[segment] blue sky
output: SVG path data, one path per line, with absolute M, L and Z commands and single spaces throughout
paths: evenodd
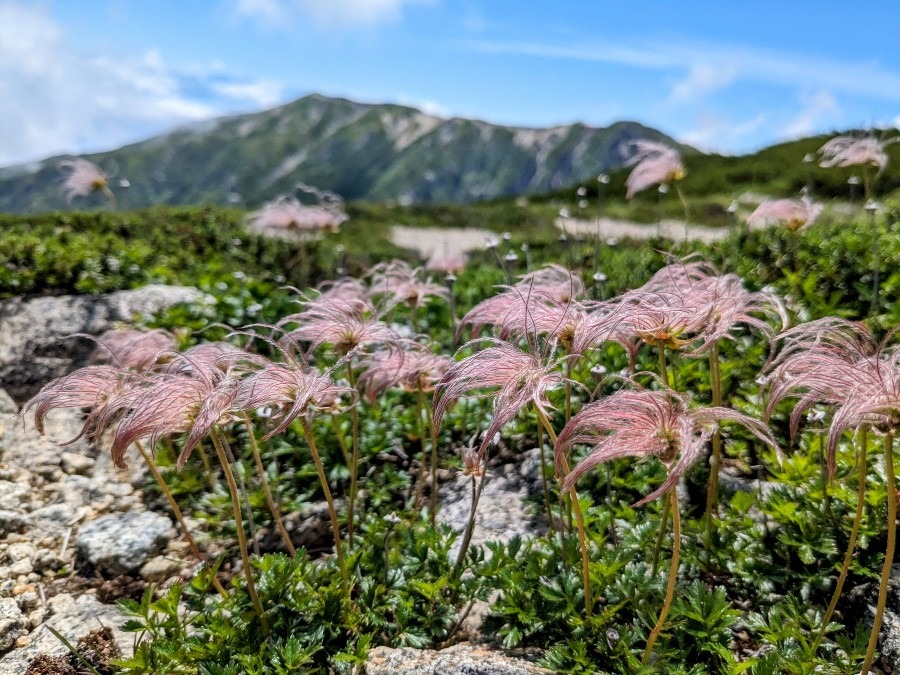
M 0 162 L 3 166 L 65 152 L 91 152 L 139 140 L 177 125 L 231 113 L 259 110 L 313 92 L 372 102 L 402 102 L 442 116 L 457 115 L 522 126 L 547 126 L 578 121 L 600 126 L 622 119 L 637 120 L 705 149 L 739 154 L 797 136 L 855 127 L 896 126 L 900 121 L 900 18 L 896 1 L 876 0 L 854 6 L 830 1 L 681 2 L 559 0 L 555 2 L 435 0 L 0 0 Z

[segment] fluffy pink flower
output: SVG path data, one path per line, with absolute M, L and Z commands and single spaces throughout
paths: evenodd
M 564 383 L 565 379 L 559 373 L 559 361 L 550 359 L 539 354 L 534 346 L 529 345 L 529 351 L 524 351 L 514 344 L 489 337 L 472 341 L 461 347 L 460 352 L 474 346 L 489 345 L 462 360 L 453 363 L 436 386 L 433 401 L 432 429 L 439 429 L 444 414 L 453 402 L 464 396 L 493 398 L 493 418 L 479 450 L 479 455 L 483 455 L 491 438 L 527 405 L 532 402 L 545 415 L 550 406 L 547 396 L 548 392 Z
M 88 196 L 98 191 L 102 191 L 111 196 L 112 194 L 108 186 L 108 177 L 96 164 L 81 158 L 66 160 L 60 163 L 60 168 L 68 173 L 62 186 L 66 199 L 70 202 L 76 197 Z
M 176 339 L 170 332 L 160 329 L 146 331 L 134 329 L 115 329 L 105 333 L 97 338 L 98 346 L 90 358 L 93 363 L 112 363 L 118 367 L 138 371 L 145 371 L 153 367 L 164 354 L 172 352 L 176 349 Z
M 30 400 L 24 406 L 20 412 L 20 418 L 33 408 L 35 426 L 40 434 L 44 434 L 44 421 L 48 413 L 55 409 L 92 408 L 93 410 L 78 435 L 64 444 L 72 443 L 86 434 L 96 435 L 93 430 L 96 413 L 125 390 L 129 383 L 134 381 L 132 376 L 115 367 L 105 366 L 90 366 L 77 370 L 70 374 L 56 379 L 47 384 Z
M 278 425 L 264 437 L 270 438 L 284 431 L 294 419 L 313 410 L 339 410 L 352 407 L 358 397 L 356 390 L 336 383 L 328 373 L 323 374 L 300 361 L 290 360 L 283 363 L 270 362 L 266 365 L 240 382 L 233 404 L 233 410 L 249 411 L 262 407 L 272 407 L 278 410 Z
M 636 151 L 626 165 L 635 167 L 626 180 L 626 198 L 631 199 L 636 194 L 654 185 L 665 184 L 680 180 L 685 177 L 685 170 L 679 152 L 671 147 L 662 143 L 647 141 L 638 141 L 634 144 Z
M 285 333 L 285 338 L 296 342 L 309 343 L 308 351 L 313 351 L 326 344 L 331 345 L 335 352 L 343 356 L 357 349 L 382 344 L 396 342 L 399 338 L 396 332 L 377 318 L 377 312 L 373 306 L 354 297 L 347 298 L 334 296 L 324 300 L 317 300 L 307 304 L 302 312 L 283 318 L 278 325 L 281 329 L 292 325 L 296 326 Z
M 780 223 L 785 227 L 792 230 L 796 230 L 813 223 L 819 216 L 823 208 L 821 204 L 814 203 L 804 196 L 801 200 L 791 199 L 765 200 L 747 217 L 747 222 L 751 227 L 765 226 L 771 223 Z
M 465 256 L 457 254 L 449 254 L 442 256 L 433 255 L 426 264 L 426 269 L 437 272 L 441 272 L 450 275 L 458 275 L 463 271 L 466 265 L 466 260 Z
M 412 268 L 404 262 L 396 260 L 390 263 L 377 265 L 371 269 L 370 296 L 385 298 L 389 306 L 405 304 L 411 307 L 421 307 L 429 297 L 436 297 L 447 300 L 449 296 L 446 288 L 421 277 L 421 270 Z
M 405 341 L 393 349 L 381 349 L 361 359 L 361 366 L 364 370 L 358 381 L 360 388 L 365 391 L 367 400 L 371 403 L 385 390 L 399 385 L 408 391 L 431 391 L 447 370 L 451 363 L 450 359 L 443 355 L 434 353 L 417 342 Z
M 625 457 L 655 457 L 667 467 L 668 475 L 662 485 L 634 505 L 640 506 L 666 493 L 695 462 L 702 457 L 705 446 L 720 422 L 730 421 L 739 423 L 762 441 L 776 449 L 778 445 L 765 424 L 729 409 L 720 407 L 689 408 L 685 399 L 669 389 L 657 391 L 623 389 L 599 401 L 589 404 L 570 420 L 558 437 L 555 453 L 558 470 L 562 470 L 564 456 L 574 445 L 592 445 L 592 450 L 565 478 L 563 488 L 568 489 L 586 472 L 601 463 Z
M 837 167 L 864 166 L 869 165 L 877 168 L 879 174 L 887 167 L 889 159 L 886 149 L 886 145 L 897 141 L 897 138 L 884 142 L 872 137 L 856 138 L 845 136 L 838 136 L 825 143 L 818 151 L 823 156 L 819 166 L 826 168 Z
M 803 324 L 781 334 L 778 338 L 784 341 L 784 348 L 773 364 L 768 379 L 771 389 L 766 415 L 770 416 L 778 402 L 790 397 L 797 397 L 790 419 L 791 436 L 795 436 L 804 413 L 817 403 L 835 406 L 836 410 L 828 435 L 828 472 L 833 476 L 836 467 L 835 456 L 837 444 L 844 431 L 866 424 L 887 431 L 900 425 L 900 353 L 896 347 L 889 349 L 877 343 L 864 325 L 835 317 L 828 318 Z
M 264 232 L 295 232 L 331 230 L 336 231 L 348 218 L 341 208 L 333 205 L 316 205 L 310 206 L 302 204 L 297 198 L 282 196 L 270 202 L 247 216 L 247 221 L 250 227 L 256 230 Z

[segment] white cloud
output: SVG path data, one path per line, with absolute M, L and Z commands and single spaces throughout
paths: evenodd
M 166 130 L 175 125 L 205 119 L 246 107 L 270 104 L 279 98 L 280 89 L 272 82 L 233 82 L 220 72 L 182 74 L 172 70 L 158 52 L 150 51 L 137 58 L 125 58 L 87 53 L 69 42 L 61 27 L 46 10 L 26 3 L 0 0 L 0 120 L 0 165 L 29 161 L 55 154 L 87 152 L 122 145 Z
M 696 128 L 676 135 L 679 141 L 695 147 L 706 152 L 716 152 L 727 154 L 726 148 L 742 144 L 768 121 L 767 115 L 760 113 L 754 117 L 740 122 L 734 122 L 727 118 L 710 115 L 701 115 Z
M 355 25 L 373 25 L 395 20 L 400 16 L 405 5 L 428 3 L 433 0 L 236 0 L 235 11 L 238 16 L 247 17 L 258 20 L 269 26 L 281 26 L 293 16 L 302 15 L 308 17 L 321 26 L 330 27 L 341 27 Z
M 836 99 L 830 92 L 822 90 L 808 95 L 801 96 L 801 108 L 795 117 L 788 122 L 782 129 L 782 133 L 789 138 L 798 138 L 812 134 L 825 123 L 831 119 L 835 119 L 840 110 Z
M 691 66 L 685 78 L 674 84 L 670 96 L 670 101 L 674 103 L 692 102 L 713 92 L 725 88 L 736 80 L 738 76 L 738 69 L 734 66 L 711 65 L 707 63 L 696 63 Z
M 900 72 L 886 69 L 873 62 L 848 61 L 787 52 L 751 48 L 740 45 L 693 42 L 689 45 L 674 42 L 669 44 L 658 42 L 625 46 L 616 44 L 561 46 L 527 42 L 468 41 L 463 44 L 471 49 L 485 53 L 504 54 L 521 54 L 547 58 L 609 63 L 663 71 L 685 68 L 697 63 L 711 63 L 724 72 L 733 71 L 735 81 L 742 80 L 793 87 L 820 88 L 839 93 L 866 97 L 875 100 L 900 102 Z
M 246 101 L 259 108 L 269 107 L 283 100 L 284 94 L 284 87 L 279 83 L 268 81 L 245 83 L 232 82 L 224 83 L 216 83 L 211 85 L 212 90 L 226 97 L 239 101 Z

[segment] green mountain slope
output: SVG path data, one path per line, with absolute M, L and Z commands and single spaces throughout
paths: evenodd
M 621 122 L 604 129 L 577 124 L 545 129 L 503 127 L 469 119 L 441 119 L 406 106 L 373 105 L 312 95 L 269 111 L 221 119 L 185 128 L 113 151 L 84 156 L 111 173 L 112 187 L 122 207 L 131 208 L 163 204 L 227 204 L 253 207 L 280 194 L 293 194 L 298 181 L 337 192 L 349 200 L 461 203 L 555 190 L 621 166 L 626 159 L 628 143 L 639 138 L 674 142 L 660 132 L 629 122 Z M 68 208 L 60 190 L 59 156 L 30 166 L 0 169 L 0 212 L 35 212 Z M 103 203 L 100 196 L 78 200 L 72 206 L 83 208 Z M 118 186 L 124 179 L 130 187 Z

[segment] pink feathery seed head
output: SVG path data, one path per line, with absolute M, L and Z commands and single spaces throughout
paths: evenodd
M 212 432 L 215 426 L 228 423 L 234 420 L 233 407 L 238 394 L 239 380 L 232 377 L 226 377 L 215 385 L 213 389 L 207 393 L 197 411 L 182 451 L 177 460 L 177 467 L 180 471 L 185 465 L 192 451 L 200 442 L 204 438 Z
M 308 343 L 308 351 L 312 352 L 322 345 L 330 344 L 337 354 L 345 355 L 357 349 L 376 345 L 396 342 L 399 338 L 398 334 L 377 318 L 379 312 L 367 301 L 361 301 L 354 297 L 334 295 L 326 299 L 318 298 L 314 301 L 306 304 L 301 312 L 285 317 L 278 322 L 276 329 L 285 331 L 284 339 L 299 343 Z M 292 325 L 297 326 L 290 330 L 286 328 Z
M 564 304 L 581 297 L 585 291 L 583 282 L 578 274 L 558 264 L 549 264 L 532 272 L 520 276 L 518 281 L 515 285 L 522 293 L 527 295 L 529 291 L 541 293 L 560 303 Z
M 635 194 L 655 185 L 669 183 L 683 179 L 686 173 L 679 152 L 670 146 L 660 143 L 648 141 L 638 141 L 632 144 L 636 151 L 626 165 L 635 167 L 626 180 L 626 198 L 631 199 Z
M 779 223 L 791 230 L 797 230 L 805 226 L 814 223 L 821 213 L 823 206 L 804 197 L 800 199 L 783 199 L 763 201 L 747 218 L 747 223 L 752 227 L 765 226 L 772 223 Z
M 447 290 L 444 286 L 433 283 L 428 279 L 423 279 L 419 268 L 411 268 L 406 262 L 395 260 L 389 263 L 376 265 L 368 272 L 371 276 L 369 297 L 380 297 L 385 299 L 390 307 L 403 304 L 413 307 L 421 307 L 428 298 L 435 297 L 447 300 L 449 296 Z
M 81 158 L 66 160 L 60 163 L 60 169 L 68 173 L 62 187 L 67 201 L 71 202 L 76 197 L 89 196 L 95 192 L 108 189 L 108 176 L 96 164 Z
M 703 329 L 703 317 L 698 311 L 698 307 L 693 296 L 674 292 L 650 292 L 638 289 L 626 293 L 614 300 L 615 310 L 607 316 L 605 320 L 610 333 L 639 339 L 646 344 L 678 350 L 694 341 Z
M 211 382 L 204 378 L 157 375 L 150 384 L 129 397 L 128 404 L 130 408 L 122 417 L 113 439 L 111 454 L 114 464 L 121 468 L 127 467 L 124 458 L 126 449 L 134 442 L 143 438 L 148 438 L 150 447 L 154 447 L 161 438 L 174 434 L 188 432 L 193 426 L 205 399 L 212 393 L 219 381 Z
M 412 341 L 403 341 L 393 349 L 380 349 L 362 358 L 361 365 L 363 371 L 358 381 L 359 386 L 366 394 L 366 400 L 371 403 L 382 393 L 388 389 L 399 385 L 408 391 L 415 391 L 420 389 L 424 392 L 430 392 L 446 372 L 451 363 L 449 358 L 440 354 L 436 354 L 420 344 Z
M 341 224 L 347 220 L 347 216 L 341 208 L 325 205 L 306 206 L 297 199 L 292 197 L 280 196 L 247 216 L 247 223 L 251 228 L 261 232 L 286 231 L 302 232 L 307 231 L 337 230 Z
M 175 352 L 177 342 L 175 336 L 164 330 L 158 329 L 147 331 L 127 328 L 108 331 L 96 339 L 98 345 L 90 359 L 92 363 L 110 363 L 119 367 L 139 371 L 145 371 L 156 365 L 162 354 Z
M 466 259 L 464 255 L 458 254 L 448 254 L 443 256 L 433 255 L 426 264 L 426 269 L 433 271 L 455 276 L 459 275 L 465 268 L 466 264 Z
M 688 301 L 698 303 L 704 324 L 698 338 L 701 343 L 686 355 L 691 356 L 699 356 L 710 351 L 719 340 L 732 338 L 731 331 L 739 325 L 744 325 L 759 331 L 767 339 L 771 341 L 777 331 L 788 327 L 789 319 L 783 302 L 776 294 L 767 291 L 751 292 L 746 290 L 740 277 L 731 273 L 712 279 L 705 289 L 695 291 L 693 297 Z M 770 321 L 776 323 L 776 329 L 771 326 Z
M 44 434 L 44 421 L 48 413 L 53 409 L 92 408 L 104 405 L 109 399 L 122 391 L 125 386 L 126 373 L 116 367 L 105 366 L 88 366 L 56 379 L 47 384 L 31 399 L 25 404 L 18 416 L 23 417 L 29 410 L 34 410 L 34 424 L 39 433 Z M 88 426 L 83 426 L 81 431 L 76 437 L 63 444 L 74 442 L 88 431 Z
M 575 445 L 593 445 L 593 450 L 565 478 L 563 486 L 567 490 L 586 472 L 601 463 L 625 457 L 655 457 L 667 467 L 668 475 L 662 485 L 634 505 L 640 506 L 666 493 L 695 462 L 702 457 L 704 448 L 716 427 L 723 421 L 737 422 L 766 444 L 777 450 L 777 443 L 764 423 L 726 408 L 689 408 L 685 399 L 669 389 L 651 391 L 623 389 L 599 401 L 589 404 L 570 420 L 559 436 L 555 448 L 555 457 L 558 471 L 562 471 L 564 455 Z
M 453 402 L 465 396 L 476 397 L 494 397 L 493 418 L 479 452 L 483 454 L 490 439 L 521 410 L 531 402 L 545 415 L 551 407 L 546 395 L 549 391 L 563 384 L 566 380 L 559 373 L 559 362 L 522 349 L 511 343 L 491 338 L 483 338 L 472 341 L 461 347 L 460 352 L 471 347 L 488 346 L 461 360 L 452 364 L 436 386 L 433 399 L 432 429 L 439 429 L 444 414 Z
M 281 363 L 270 362 L 267 366 L 247 377 L 240 382 L 233 406 L 233 410 L 248 411 L 263 407 L 272 407 L 279 410 L 277 427 L 265 435 L 267 439 L 283 432 L 295 418 L 314 410 L 339 412 L 351 408 L 359 398 L 356 389 L 336 383 L 328 372 L 324 374 L 298 360 Z
M 182 352 L 174 354 L 171 359 L 160 371 L 165 374 L 201 377 L 208 376 L 209 371 L 216 370 L 227 373 L 239 365 L 244 369 L 251 367 L 254 361 L 262 358 L 225 342 L 208 342 L 195 345 Z
M 887 167 L 889 159 L 886 150 L 886 145 L 897 140 L 896 138 L 886 142 L 881 141 L 873 137 L 856 138 L 847 136 L 838 136 L 825 143 L 818 151 L 822 156 L 820 166 L 824 168 L 859 166 L 873 166 L 877 168 L 879 175 Z

